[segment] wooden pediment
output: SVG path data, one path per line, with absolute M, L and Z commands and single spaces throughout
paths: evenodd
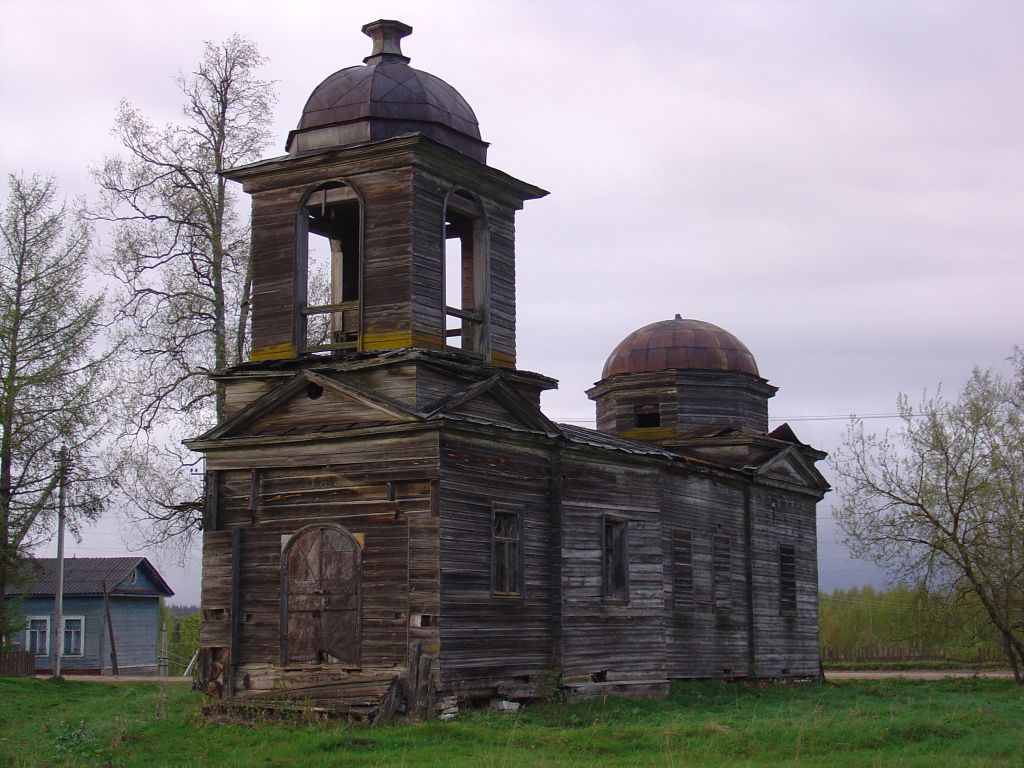
M 359 428 L 412 422 L 422 420 L 420 416 L 399 403 L 364 390 L 311 371 L 302 371 L 281 385 L 254 401 L 217 427 L 200 437 L 197 441 L 242 437 L 297 435 L 321 432 L 333 432 Z
M 424 413 L 425 418 L 461 417 L 496 424 L 501 424 L 541 432 L 553 436 L 559 433 L 559 428 L 544 415 L 539 408 L 521 395 L 498 374 L 461 390 L 429 406 Z
M 754 469 L 756 475 L 769 479 L 786 483 L 823 490 L 827 490 L 829 486 L 823 475 L 816 468 L 800 451 L 795 445 L 783 449 L 770 457 Z

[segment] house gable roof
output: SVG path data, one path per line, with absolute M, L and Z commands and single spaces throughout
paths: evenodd
M 64 596 L 102 595 L 104 581 L 109 594 L 123 596 L 133 595 L 142 596 L 169 597 L 175 594 L 149 561 L 145 557 L 83 558 L 72 557 L 64 559 Z M 27 579 L 17 584 L 8 585 L 6 595 L 44 596 L 56 595 L 58 579 L 58 562 L 56 558 L 34 558 L 26 563 Z M 130 576 L 137 568 L 141 568 L 154 587 L 136 586 L 130 583 Z

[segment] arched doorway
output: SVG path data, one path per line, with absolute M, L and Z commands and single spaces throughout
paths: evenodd
M 283 554 L 283 624 L 282 663 L 359 663 L 360 612 L 361 604 L 361 548 L 355 538 L 343 528 L 333 525 L 313 525 L 300 530 L 289 542 Z

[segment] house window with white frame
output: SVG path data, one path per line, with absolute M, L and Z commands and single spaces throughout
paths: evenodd
M 63 621 L 64 626 L 63 633 L 63 641 L 62 656 L 71 657 L 84 655 L 84 617 L 65 617 Z
M 29 617 L 26 633 L 25 649 L 33 653 L 37 656 L 43 657 L 49 655 L 49 617 Z

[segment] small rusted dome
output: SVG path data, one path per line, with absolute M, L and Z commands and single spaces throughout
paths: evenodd
M 675 319 L 652 323 L 635 331 L 621 341 L 608 358 L 603 369 L 602 379 L 620 373 L 641 373 L 669 369 L 727 371 L 760 376 L 754 357 L 743 343 L 729 332 L 713 324 L 693 319 L 682 319 L 677 315 Z
M 289 134 L 287 150 L 292 153 L 343 145 L 360 141 L 385 139 L 408 133 L 419 132 L 481 161 L 485 159 L 487 145 L 482 141 L 478 122 L 471 107 L 456 89 L 438 77 L 411 67 L 400 49 L 400 39 L 411 33 L 412 28 L 398 21 L 382 20 L 363 26 L 363 32 L 373 39 L 373 50 L 363 66 L 348 67 L 332 74 L 313 90 L 305 106 L 297 128 Z

